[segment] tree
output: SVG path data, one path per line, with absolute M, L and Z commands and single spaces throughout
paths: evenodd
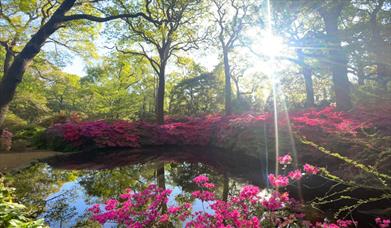
M 387 84 L 391 79 L 391 67 L 389 61 L 391 57 L 391 49 L 389 44 L 387 44 L 387 33 L 383 32 L 389 30 L 383 22 L 385 18 L 381 15 L 388 12 L 384 12 L 383 7 L 387 1 L 385 0 L 376 0 L 378 1 L 369 2 L 368 8 L 374 9 L 369 13 L 369 21 L 368 28 L 371 35 L 368 41 L 368 48 L 370 52 L 374 53 L 375 64 L 376 66 L 377 80 L 381 88 L 387 91 Z
M 241 34 L 246 27 L 249 23 L 250 16 L 250 7 L 255 5 L 251 1 L 233 0 L 226 1 L 222 0 L 212 0 L 213 3 L 217 11 L 212 13 L 216 24 L 218 33 L 217 38 L 219 42 L 223 58 L 225 79 L 225 87 L 224 91 L 225 97 L 225 114 L 229 116 L 232 112 L 232 98 L 231 75 L 229 52 L 233 49 Z
M 164 106 L 166 75 L 166 69 L 169 62 L 170 58 L 180 51 L 187 51 L 197 47 L 197 43 L 202 39 L 197 33 L 197 28 L 193 26 L 200 15 L 201 0 L 183 0 L 179 1 L 173 0 L 164 1 L 156 0 L 142 0 L 143 4 L 134 6 L 154 20 L 145 20 L 145 18 L 139 18 L 135 20 L 124 19 L 130 35 L 125 33 L 124 38 L 126 41 L 130 40 L 137 43 L 127 43 L 131 50 L 118 50 L 124 53 L 142 56 L 148 60 L 158 79 L 157 92 L 155 107 L 156 117 L 156 121 L 161 125 L 164 121 Z M 129 2 L 118 0 L 117 3 L 124 11 L 128 13 L 134 2 Z
M 150 79 L 153 77 L 152 73 L 147 62 L 138 56 L 135 58 L 130 58 L 126 55 L 119 53 L 113 53 L 100 63 L 87 67 L 87 75 L 81 79 L 81 89 L 78 95 L 83 98 L 84 104 L 80 110 L 86 113 L 90 118 L 119 119 L 135 119 L 139 117 L 140 106 L 150 91 L 147 87 L 151 87 Z
M 141 17 L 156 23 L 161 23 L 154 20 L 143 13 L 111 15 L 105 17 L 101 17 L 89 14 L 79 13 L 74 12 L 73 14 L 65 15 L 73 9 L 76 11 L 92 11 L 91 2 L 87 1 L 78 1 L 77 5 L 75 0 L 64 0 L 61 4 L 56 1 L 47 1 L 38 9 L 33 7 L 29 8 L 29 0 L 20 1 L 19 7 L 22 11 L 25 10 L 25 17 L 21 17 L 12 11 L 8 13 L 2 0 L 0 3 L 0 15 L 1 23 L 9 26 L 13 26 L 13 22 L 12 16 L 18 18 L 13 20 L 21 20 L 27 17 L 26 27 L 32 29 L 29 24 L 38 23 L 39 25 L 35 31 L 31 33 L 31 36 L 21 48 L 21 52 L 16 52 L 12 49 L 16 42 L 14 37 L 8 40 L 1 40 L 0 44 L 6 51 L 3 66 L 3 76 L 0 82 L 0 121 L 4 120 L 7 109 L 15 94 L 16 88 L 21 81 L 26 70 L 47 40 L 57 31 L 62 28 L 72 25 L 73 21 L 83 20 L 99 22 L 104 22 L 120 18 L 134 18 Z M 31 11 L 37 14 L 30 14 Z
M 342 11 L 348 2 L 344 0 L 337 0 L 319 4 L 321 5 L 316 8 L 322 18 L 325 26 L 326 37 L 327 35 L 326 41 L 329 49 L 330 61 L 332 62 L 330 66 L 331 67 L 333 83 L 335 94 L 336 103 L 337 109 L 342 110 L 350 110 L 352 106 L 350 90 L 350 85 L 349 80 L 347 74 L 348 73 L 347 66 L 348 62 L 346 54 L 344 50 L 341 45 L 341 41 L 339 35 L 339 24 L 341 17 Z

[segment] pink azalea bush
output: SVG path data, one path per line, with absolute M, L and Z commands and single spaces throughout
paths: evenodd
M 235 142 L 254 142 L 258 141 L 259 131 L 263 128 L 265 123 L 272 123 L 273 117 L 268 113 L 263 114 L 247 114 L 226 116 L 216 115 L 209 115 L 202 117 L 188 117 L 180 120 L 180 121 L 168 118 L 166 124 L 160 125 L 143 122 L 144 121 L 130 122 L 121 120 L 110 122 L 102 120 L 82 122 L 76 121 L 72 121 L 56 124 L 49 129 L 47 133 L 57 135 L 77 147 L 94 145 L 101 148 L 111 148 L 120 147 L 133 148 L 142 146 L 159 145 L 197 145 L 204 146 L 211 145 L 224 148 L 238 144 L 237 146 L 246 146 L 256 145 L 256 143 L 247 143 L 244 145 Z M 330 106 L 323 109 L 309 109 L 301 112 L 291 113 L 290 118 L 294 129 L 306 135 L 306 132 L 316 129 L 319 133 L 332 134 L 337 132 L 347 134 L 356 134 L 358 129 L 362 126 L 362 121 L 356 119 L 352 116 L 342 112 L 337 112 L 334 107 Z M 290 155 L 287 155 L 282 162 L 286 165 L 290 163 Z M 283 120 L 279 120 L 281 126 L 287 123 Z
M 8 129 L 4 129 L 1 131 L 0 140 L 0 147 L 1 149 L 6 151 L 10 151 L 12 146 L 12 140 L 13 136 L 12 132 L 8 131 Z
M 319 222 L 313 223 L 304 219 L 306 215 L 301 212 L 301 204 L 289 196 L 288 192 L 280 192 L 277 187 L 283 187 L 288 185 L 290 181 L 299 180 L 303 174 L 299 168 L 286 176 L 269 174 L 269 183 L 277 188 L 260 190 L 257 186 L 249 185 L 243 186 L 238 195 L 231 196 L 227 202 L 218 199 L 213 192 L 214 184 L 210 183 L 208 177 L 204 175 L 197 176 L 193 180 L 199 189 L 191 193 L 187 201 L 182 201 L 174 206 L 169 206 L 166 211 L 163 206 L 167 204 L 171 191 L 158 188 L 156 185 L 150 185 L 145 189 L 139 192 L 136 192 L 129 189 L 117 199 L 111 199 L 106 202 L 104 209 L 98 204 L 89 209 L 92 215 L 92 219 L 103 224 L 110 221 L 128 227 L 160 227 L 166 225 L 184 224 L 187 227 L 205 228 L 210 227 L 222 228 L 235 227 L 247 227 L 251 228 L 270 227 L 285 227 L 289 225 L 296 225 L 310 227 L 354 227 L 356 222 L 348 220 L 339 220 L 334 223 L 323 223 Z M 192 207 L 192 201 L 197 199 L 203 202 L 208 202 L 212 211 L 195 211 Z M 314 167 L 305 172 L 308 175 L 313 175 Z M 379 223 L 386 224 L 387 220 L 379 220 Z

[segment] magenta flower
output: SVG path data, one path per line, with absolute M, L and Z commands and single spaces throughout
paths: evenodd
M 169 207 L 168 209 L 168 213 L 173 214 L 175 214 L 180 211 L 181 208 L 179 207 Z
M 203 175 L 198 175 L 200 176 L 195 177 L 193 180 L 194 183 L 199 184 L 205 183 L 209 181 L 209 178 L 207 176 Z
M 317 174 L 319 171 L 320 170 L 316 167 L 309 164 L 305 164 L 303 167 L 306 173 L 311 174 Z
M 114 199 L 110 199 L 106 201 L 105 211 L 106 210 L 112 210 L 116 208 L 118 203 L 118 201 Z
M 293 180 L 300 180 L 302 177 L 302 173 L 300 169 L 298 169 L 293 171 L 292 171 L 288 173 L 288 177 Z
M 90 208 L 87 210 L 95 214 L 100 213 L 100 208 L 99 204 L 95 204 Z
M 390 219 L 383 219 L 379 217 L 378 216 L 375 220 L 376 224 L 381 228 L 388 228 L 390 227 L 390 223 L 391 223 Z
M 272 186 L 277 187 L 284 187 L 288 185 L 289 184 L 289 180 L 288 177 L 279 175 L 275 176 L 274 174 L 269 174 L 268 177 L 269 182 Z
M 337 225 L 342 228 L 349 227 L 353 225 L 355 225 L 356 227 L 357 223 L 356 221 L 348 220 L 340 220 L 340 219 L 336 221 Z
M 161 223 L 165 223 L 169 220 L 169 216 L 166 214 L 164 214 L 160 216 L 159 222 Z
M 278 162 L 283 165 L 286 165 L 291 163 L 292 162 L 292 158 L 290 154 L 287 154 L 283 156 L 279 156 L 278 158 Z
M 214 193 L 213 193 L 209 191 L 194 191 L 193 193 L 192 191 L 192 196 L 199 199 L 203 201 L 213 201 L 215 197 Z
M 208 182 L 201 185 L 204 187 L 210 189 L 215 188 L 215 185 L 212 183 L 208 183 Z
M 251 185 L 247 185 L 243 187 L 242 188 L 240 192 L 240 195 L 238 195 L 242 198 L 248 198 L 250 199 L 256 196 L 260 191 L 258 187 Z

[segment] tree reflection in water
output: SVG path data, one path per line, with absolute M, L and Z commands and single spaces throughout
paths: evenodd
M 111 198 L 116 197 L 126 189 L 131 188 L 132 190 L 139 191 L 151 183 L 164 183 L 165 187 L 173 190 L 172 196 L 168 204 L 175 204 L 175 195 L 182 193 L 189 193 L 195 190 L 195 186 L 191 179 L 201 174 L 207 174 L 210 178 L 212 182 L 216 183 L 216 193 L 223 198 L 230 194 L 237 192 L 241 184 L 233 179 L 229 178 L 227 173 L 221 173 L 200 162 L 172 162 L 152 161 L 141 164 L 137 164 L 110 169 L 98 170 L 84 170 L 80 171 L 55 169 L 44 163 L 37 163 L 19 172 L 8 175 L 8 180 L 17 190 L 17 196 L 26 204 L 30 206 L 53 227 L 99 227 L 98 225 L 88 220 L 87 209 L 95 203 L 102 203 Z M 165 175 L 158 176 L 157 169 L 164 167 Z M 202 208 L 199 202 L 194 202 L 194 207 Z

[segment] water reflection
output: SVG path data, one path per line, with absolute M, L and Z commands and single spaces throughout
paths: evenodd
M 38 163 L 31 166 L 16 173 L 8 175 L 8 179 L 17 190 L 16 195 L 21 199 L 23 203 L 33 207 L 39 217 L 43 217 L 51 227 L 99 227 L 99 225 L 88 220 L 87 209 L 96 203 L 103 203 L 108 199 L 118 196 L 125 188 L 130 188 L 136 191 L 140 190 L 150 183 L 157 183 L 162 180 L 166 188 L 174 190 L 168 204 L 171 205 L 176 204 L 175 197 L 181 193 L 189 193 L 195 190 L 196 186 L 192 183 L 192 179 L 201 174 L 207 174 L 210 178 L 212 182 L 216 183 L 216 193 L 223 198 L 239 189 L 243 181 L 229 177 L 227 173 L 222 173 L 211 167 L 200 162 L 164 162 L 152 160 L 151 161 L 132 165 L 100 170 L 65 170 L 55 169 L 44 163 Z M 195 201 L 193 204 L 194 210 L 210 210 L 207 204 L 202 205 L 201 201 Z M 164 175 L 157 176 L 157 170 L 163 166 L 164 168 Z M 105 224 L 105 227 L 110 227 L 116 224 Z
M 67 171 L 51 169 L 53 168 L 48 165 L 43 163 L 38 163 L 31 166 L 16 173 L 9 173 L 6 178 L 10 185 L 16 188 L 16 192 L 15 193 L 17 197 L 21 202 L 29 207 L 34 209 L 35 212 L 39 214 L 43 212 L 45 208 L 46 202 L 46 198 L 51 194 L 55 192 L 59 191 L 63 184 L 77 179 L 79 171 Z

